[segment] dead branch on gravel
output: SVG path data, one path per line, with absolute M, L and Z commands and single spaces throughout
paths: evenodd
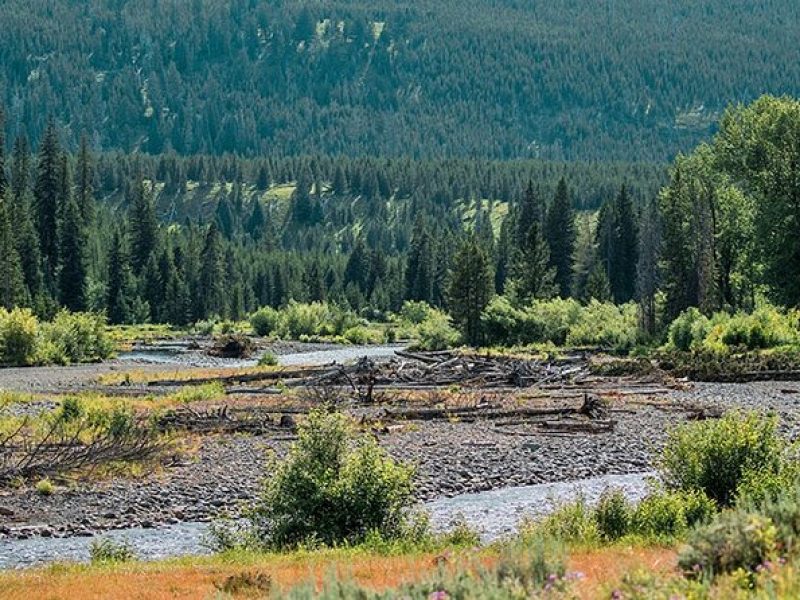
M 81 470 L 91 470 L 99 466 L 115 462 L 137 462 L 151 460 L 166 449 L 167 444 L 152 428 L 132 420 L 126 421 L 118 415 L 106 421 L 89 418 L 79 418 L 67 420 L 59 416 L 45 421 L 31 417 L 24 417 L 11 432 L 0 438 L 0 487 L 14 481 L 57 476 Z

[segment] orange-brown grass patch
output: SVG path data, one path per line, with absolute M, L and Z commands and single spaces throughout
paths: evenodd
M 0 574 L 0 598 L 7 600 L 67 599 L 74 600 L 126 600 L 132 598 L 139 600 L 198 599 L 213 597 L 228 578 L 245 573 L 262 573 L 270 578 L 272 585 L 286 589 L 301 583 L 314 581 L 318 586 L 331 575 L 351 579 L 364 586 L 377 590 L 394 588 L 430 575 L 439 569 L 435 554 L 404 556 L 380 556 L 352 553 L 332 557 L 328 552 L 303 556 L 265 556 L 230 564 L 221 559 L 195 559 L 193 566 L 185 560 L 174 563 L 137 563 L 107 567 L 55 567 L 34 571 Z
M 613 546 L 606 548 L 577 552 L 571 555 L 568 562 L 568 571 L 582 573 L 583 577 L 577 581 L 572 590 L 578 598 L 589 600 L 604 597 L 603 592 L 620 580 L 624 574 L 642 569 L 654 574 L 668 575 L 673 572 L 677 574 L 677 551 L 673 548 L 655 547 Z

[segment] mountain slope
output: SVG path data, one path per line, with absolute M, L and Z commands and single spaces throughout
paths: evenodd
M 0 96 L 7 107 L 9 135 L 26 126 L 37 136 L 50 113 L 76 136 L 80 130 L 89 130 L 98 149 L 259 154 L 331 153 L 429 156 L 532 157 L 593 160 L 664 160 L 708 135 L 725 104 L 765 94 L 800 93 L 800 8 L 795 0 L 715 0 L 664 2 L 660 0 L 474 0 L 468 9 L 457 0 L 322 0 L 318 1 L 194 0 L 5 0 L 0 19 Z

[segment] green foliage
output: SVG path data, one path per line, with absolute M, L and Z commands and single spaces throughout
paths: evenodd
M 689 528 L 709 521 L 717 512 L 716 504 L 699 490 L 654 493 L 650 494 L 640 501 L 635 508 L 631 517 L 631 531 L 638 535 L 646 537 L 671 538 L 684 534 Z
M 225 389 L 221 382 L 216 381 L 200 385 L 189 385 L 181 387 L 178 391 L 170 395 L 169 399 L 182 403 L 189 403 L 219 399 L 225 396 Z
M 725 353 L 733 351 L 769 349 L 784 346 L 796 346 L 800 340 L 800 331 L 799 327 L 800 313 L 794 310 L 784 311 L 770 305 L 764 305 L 749 313 L 738 312 L 732 315 L 722 312 L 715 313 L 710 319 L 695 308 L 687 309 L 673 321 L 669 329 L 669 348 L 684 351 L 703 351 Z
M 249 320 L 251 326 L 256 335 L 264 337 L 270 335 L 277 330 L 280 320 L 280 316 L 279 311 L 271 307 L 262 307 L 250 315 Z
M 431 351 L 447 349 L 457 345 L 460 341 L 461 337 L 457 330 L 452 326 L 449 318 L 444 312 L 434 309 L 432 309 L 424 321 L 416 327 L 418 339 L 413 346 L 418 349 Z
M 9 365 L 28 365 L 35 362 L 37 353 L 39 324 L 37 319 L 29 309 L 14 309 L 10 312 L 0 307 L 0 362 Z
M 52 362 L 63 364 L 78 362 L 94 362 L 108 358 L 113 352 L 113 344 L 106 330 L 106 319 L 102 316 L 89 313 L 72 313 L 65 311 L 60 311 L 55 317 L 52 322 L 43 324 L 41 328 L 42 346 L 42 352 L 40 360 L 47 363 Z
M 11 365 L 50 364 L 68 364 L 74 362 L 91 362 L 107 358 L 112 354 L 114 347 L 106 329 L 104 317 L 88 313 L 70 313 L 66 311 L 60 311 L 51 322 L 41 324 L 29 309 L 15 309 L 10 312 L 0 308 L 0 363 Z
M 418 325 L 427 319 L 432 309 L 432 307 L 427 303 L 423 301 L 416 301 L 408 300 L 404 302 L 399 314 L 402 320 L 414 325 Z
M 252 525 L 259 541 L 266 546 L 278 548 L 294 547 L 301 544 L 318 543 L 329 545 L 360 542 L 373 530 L 388 539 L 402 535 L 406 520 L 405 512 L 412 502 L 411 469 L 397 464 L 383 451 L 371 437 L 353 438 L 350 424 L 343 415 L 314 411 L 299 429 L 299 440 L 291 449 L 288 458 L 277 467 L 277 472 L 266 481 L 264 491 L 251 516 Z
M 90 559 L 92 564 L 112 564 L 117 563 L 130 562 L 136 559 L 136 555 L 133 549 L 126 543 L 119 543 L 109 539 L 93 540 L 90 546 Z
M 751 572 L 770 559 L 777 558 L 778 548 L 778 533 L 773 523 L 768 517 L 741 510 L 723 511 L 713 522 L 695 530 L 688 539 L 687 546 L 679 557 L 679 565 L 686 573 L 707 574 L 716 574 L 729 573 L 742 569 Z
M 597 543 L 601 538 L 601 533 L 592 508 L 583 497 L 579 497 L 577 500 L 559 505 L 555 510 L 539 522 L 524 523 L 522 527 L 523 537 L 532 535 L 561 540 L 567 542 L 592 545 Z
M 597 524 L 598 531 L 603 539 L 613 541 L 625 536 L 629 533 L 631 527 L 632 511 L 630 504 L 622 490 L 616 489 L 604 492 L 594 510 L 594 518 Z
M 258 361 L 258 366 L 262 367 L 275 366 L 279 365 L 279 359 L 274 353 L 270 352 L 266 352 L 262 354 Z
M 686 491 L 700 490 L 722 507 L 731 505 L 735 499 L 739 486 L 754 473 L 776 473 L 780 471 L 786 445 L 776 431 L 777 418 L 762 416 L 756 413 L 743 414 L 732 412 L 717 420 L 708 420 L 682 425 L 671 431 L 659 461 L 660 473 L 669 487 Z
M 55 491 L 55 487 L 49 479 L 45 478 L 37 482 L 35 486 L 36 492 L 40 495 L 44 496 L 48 496 L 52 495 Z
M 617 352 L 626 353 L 630 351 L 636 343 L 638 334 L 638 315 L 636 305 L 631 303 L 618 306 L 593 300 L 582 309 L 578 321 L 571 326 L 566 341 L 567 345 L 574 346 L 591 346 L 607 348 Z

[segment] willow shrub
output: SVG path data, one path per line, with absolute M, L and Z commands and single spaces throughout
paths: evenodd
M 17 308 L 10 311 L 0 307 L 0 364 L 24 366 L 34 363 L 37 357 L 39 322 L 30 310 Z
M 730 506 L 735 501 L 740 487 L 746 482 L 752 482 L 756 473 L 759 477 L 780 473 L 784 465 L 786 444 L 777 433 L 777 417 L 757 414 L 732 412 L 717 420 L 708 420 L 681 425 L 670 432 L 659 462 L 660 472 L 665 483 L 672 488 L 688 491 L 701 491 L 721 507 Z
M 398 464 L 386 454 L 371 436 L 356 437 L 346 416 L 340 414 L 312 411 L 298 433 L 299 438 L 273 476 L 266 481 L 262 496 L 251 514 L 252 532 L 259 544 L 269 548 L 288 548 L 310 544 L 335 545 L 361 542 L 370 534 L 377 533 L 386 540 L 404 535 L 408 510 L 413 503 L 412 486 L 413 469 Z

